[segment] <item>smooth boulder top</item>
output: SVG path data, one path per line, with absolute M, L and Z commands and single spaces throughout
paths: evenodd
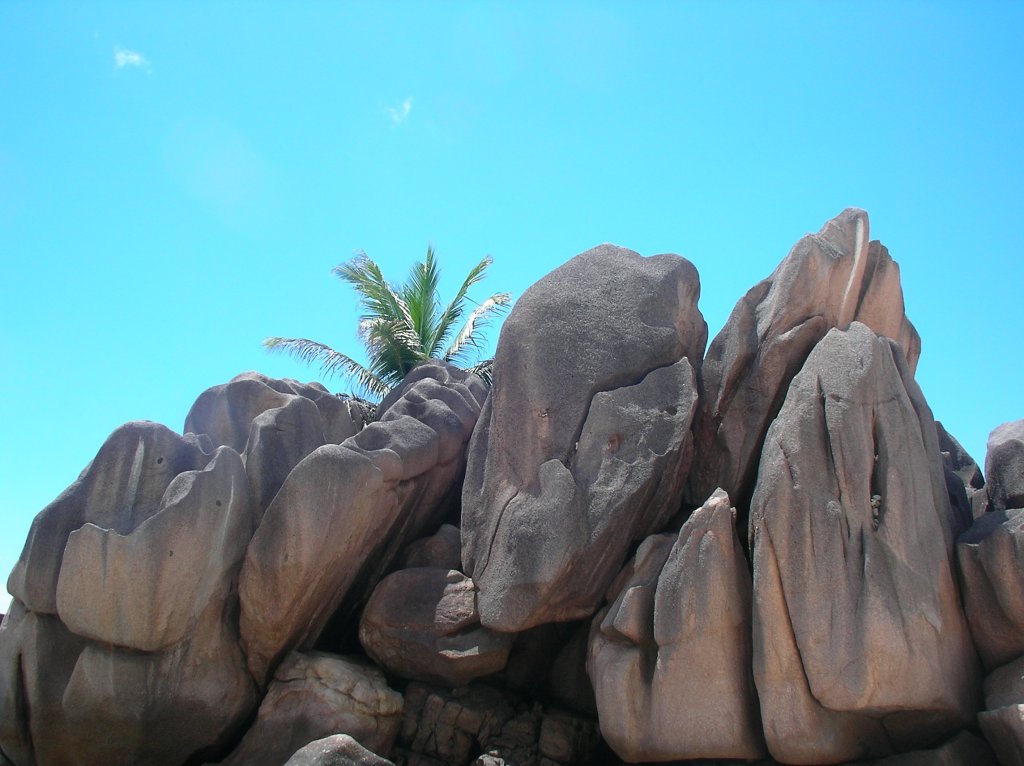
M 568 461 L 594 394 L 639 382 L 651 370 L 674 363 L 685 356 L 696 370 L 701 365 L 708 329 L 697 307 L 700 290 L 698 272 L 690 262 L 672 253 L 645 257 L 625 248 L 605 244 L 578 255 L 531 286 L 518 301 L 502 327 L 495 357 L 494 382 L 491 398 L 493 447 L 488 455 L 518 487 L 534 486 L 540 464 L 551 458 Z
M 1002 424 L 992 431 L 988 439 L 985 472 L 988 482 L 987 487 L 994 510 L 1004 510 L 1024 507 L 1024 419 Z

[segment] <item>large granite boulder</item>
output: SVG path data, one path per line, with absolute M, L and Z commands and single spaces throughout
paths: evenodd
M 985 463 L 985 473 L 988 478 L 988 494 L 994 510 L 1004 510 L 1024 507 L 1024 419 L 1002 424 L 992 431 L 988 439 Z
M 854 319 L 899 342 L 912 371 L 920 354 L 920 338 L 905 315 L 898 266 L 879 242 L 869 240 L 869 218 L 864 210 L 849 208 L 825 224 L 819 232 L 802 238 L 768 278 L 751 288 L 736 305 L 722 330 L 713 340 L 704 361 L 702 397 L 695 424 L 695 455 L 686 495 L 691 505 L 698 505 L 720 486 L 741 509 L 746 509 L 756 478 L 756 470 L 765 434 L 785 398 L 787 389 L 813 347 L 832 328 L 846 329 Z
M 274 379 L 255 372 L 246 372 L 235 377 L 227 383 L 211 387 L 198 397 L 186 417 L 184 433 L 207 434 L 215 446 L 228 445 L 240 453 L 245 452 L 253 422 L 261 413 L 286 406 L 295 396 L 313 401 L 319 412 L 325 443 L 339 443 L 360 430 L 369 418 L 366 407 L 357 400 L 335 396 L 319 383 L 304 384 L 290 379 Z
M 855 321 L 848 331 L 831 330 L 813 351 L 791 385 L 785 401 L 766 438 L 750 515 L 754 589 L 754 669 L 768 749 L 777 760 L 794 764 L 829 764 L 925 746 L 970 724 L 977 708 L 977 659 L 961 609 L 952 563 L 952 523 L 934 421 L 898 345 Z
M 114 431 L 76 481 L 34 518 L 22 553 L 8 579 L 7 587 L 10 594 L 27 608 L 39 614 L 57 614 L 57 583 L 69 535 L 88 523 L 126 535 L 157 511 L 168 486 L 179 473 L 203 468 L 209 461 L 210 442 L 191 435 L 183 437 L 161 425 L 146 421 L 126 423 Z
M 1024 655 L 990 673 L 984 683 L 985 711 L 979 714 L 978 721 L 983 732 L 994 748 L 1002 764 L 1017 766 L 1024 764 Z
M 668 534 L 647 537 L 617 583 L 619 587 L 610 607 L 594 619 L 587 667 L 595 689 L 602 735 L 619 756 L 630 762 L 669 761 L 709 758 L 753 759 L 766 755 L 751 672 L 751 578 L 735 530 L 735 513 L 725 492 L 718 491 L 684 523 L 678 535 Z
M 474 435 L 462 497 L 462 560 L 478 588 L 482 624 L 502 631 L 518 631 L 547 622 L 589 617 L 626 557 L 631 543 L 657 530 L 677 511 L 690 455 L 690 424 L 696 400 L 695 369 L 699 367 L 706 339 L 706 325 L 697 307 L 699 281 L 693 265 L 673 254 L 644 258 L 626 249 L 605 245 L 579 255 L 535 284 L 520 299 L 503 326 L 495 358 L 494 387 Z
M 305 745 L 333 734 L 347 734 L 369 751 L 385 755 L 390 753 L 402 721 L 403 697 L 388 686 L 380 670 L 362 661 L 319 652 L 299 653 L 294 651 L 279 665 L 260 705 L 256 720 L 233 753 L 222 762 L 222 766 L 280 766 Z
M 253 676 L 262 684 L 282 656 L 292 649 L 311 649 L 332 616 L 346 602 L 365 600 L 406 544 L 439 526 L 450 509 L 447 502 L 464 472 L 464 452 L 487 391 L 485 385 L 475 376 L 442 363 L 426 363 L 411 374 L 396 401 L 381 403 L 379 419 L 340 445 L 325 445 L 316 449 L 293 469 L 267 509 L 247 551 L 239 579 L 241 635 Z
M 400 570 L 380 580 L 363 612 L 359 629 L 359 639 L 367 654 L 390 673 L 404 678 L 453 687 L 462 686 L 476 678 L 496 673 L 504 668 L 514 636 L 506 633 L 497 633 L 480 626 L 476 603 L 476 590 L 472 581 L 459 571 L 425 567 Z
M 957 554 L 962 586 L 965 612 L 979 653 L 987 669 L 993 669 L 1024 654 L 1024 517 L 1024 508 L 986 513 L 976 520 L 972 527 L 957 540 Z
M 178 762 L 225 747 L 257 703 L 257 687 L 248 673 L 236 626 L 237 600 L 234 584 L 257 519 L 241 457 L 230 447 L 219 448 L 202 470 L 185 470 L 166 482 L 163 465 L 188 465 L 199 449 L 194 437 L 184 439 L 151 424 L 130 424 L 114 434 L 78 483 L 38 517 L 36 540 L 66 538 L 50 555 L 60 560 L 55 591 L 56 616 L 28 610 L 17 600 L 18 613 L 6 624 L 0 663 L 0 697 L 14 702 L 5 708 L 0 747 L 20 763 L 115 764 Z M 111 442 L 129 448 L 134 460 L 127 472 L 109 450 Z M 104 506 L 108 500 L 124 501 L 119 509 Z M 26 560 L 38 564 L 38 546 Z M 152 499 L 159 485 L 165 486 L 158 500 Z M 105 477 L 113 483 L 97 487 Z

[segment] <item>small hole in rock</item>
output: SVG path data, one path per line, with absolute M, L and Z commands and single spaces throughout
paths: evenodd
M 220 500 L 217 500 L 216 502 L 216 506 L 220 507 L 222 504 Z
M 161 457 L 156 460 L 157 464 L 161 464 L 163 462 L 163 458 Z
M 169 557 L 173 557 L 173 550 L 169 550 Z

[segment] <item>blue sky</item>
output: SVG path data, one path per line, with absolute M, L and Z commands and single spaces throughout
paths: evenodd
M 1024 4 L 1016 3 L 244 3 L 7 3 L 0 4 L 0 289 L 4 435 L 0 455 L 0 573 L 10 572 L 34 515 L 71 483 L 115 426 L 132 419 L 154 419 L 177 429 L 200 391 L 248 369 L 308 380 L 317 372 L 266 354 L 259 344 L 266 335 L 309 336 L 356 355 L 354 297 L 328 270 L 363 249 L 398 279 L 432 242 L 445 270 L 445 293 L 486 253 L 496 261 L 478 296 L 505 289 L 514 295 L 578 252 L 608 240 L 647 254 L 677 251 L 701 271 L 704 315 L 715 334 L 740 295 L 771 271 L 798 238 L 851 204 L 869 210 L 873 232 L 901 263 L 908 313 L 924 339 L 918 379 L 936 415 L 981 462 L 988 432 L 1001 422 L 1023 417 L 1021 344 L 1024 231 Z

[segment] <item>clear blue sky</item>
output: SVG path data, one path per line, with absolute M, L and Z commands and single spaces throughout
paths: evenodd
M 289 3 L 0 3 L 0 341 L 4 386 L 0 464 L 0 576 L 7 578 L 34 515 L 74 480 L 112 429 L 130 419 L 152 419 L 178 429 L 200 391 L 248 369 L 309 380 L 317 372 L 265 354 L 259 343 L 266 335 L 305 335 L 357 354 L 354 296 L 328 270 L 362 248 L 397 278 L 434 243 L 451 284 L 486 253 L 496 260 L 485 288 L 520 293 L 541 276 L 581 250 L 608 240 L 647 254 L 670 251 L 687 256 L 702 273 L 704 313 L 714 334 L 744 291 L 768 274 L 798 238 L 851 204 L 869 210 L 873 232 L 901 263 L 908 311 L 924 339 L 918 378 L 937 416 L 981 462 L 988 432 L 1000 422 L 1023 417 L 1024 153 L 1024 4 L 1018 3 Z

